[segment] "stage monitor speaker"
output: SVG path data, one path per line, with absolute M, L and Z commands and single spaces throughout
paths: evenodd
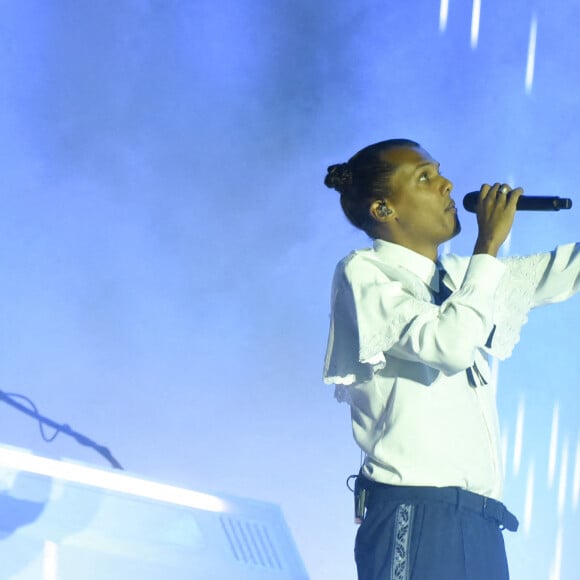
M 0 579 L 9 580 L 306 580 L 308 576 L 279 507 L 265 502 L 185 489 L 118 471 L 40 457 L 20 449 L 0 445 Z

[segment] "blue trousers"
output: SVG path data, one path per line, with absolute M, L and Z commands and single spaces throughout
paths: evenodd
M 509 580 L 509 574 L 502 531 L 504 527 L 515 531 L 518 524 L 516 518 L 499 502 L 456 488 L 413 487 L 391 486 L 369 482 L 366 516 L 357 533 L 355 545 L 355 557 L 359 580 Z

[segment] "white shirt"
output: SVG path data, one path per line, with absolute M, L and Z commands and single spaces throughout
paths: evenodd
M 338 264 L 333 281 L 331 323 L 324 370 L 324 381 L 336 385 L 336 397 L 350 403 L 353 435 L 366 456 L 362 472 L 371 479 L 392 485 L 456 486 L 497 499 L 501 499 L 503 482 L 495 391 L 491 384 L 487 354 L 503 359 L 511 354 L 530 309 L 543 304 L 564 300 L 580 288 L 580 246 L 575 244 L 558 247 L 555 252 L 500 260 L 485 254 L 464 258 L 450 255 L 441 259 L 446 272 L 445 283 L 454 293 L 440 306 L 434 304 L 433 295 L 439 288 L 439 271 L 431 260 L 404 247 L 376 239 L 373 248 L 353 252 Z

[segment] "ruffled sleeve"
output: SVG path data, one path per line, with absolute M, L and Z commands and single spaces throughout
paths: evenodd
M 391 349 L 412 319 L 432 308 L 429 292 L 425 285 L 408 274 L 409 280 L 404 284 L 405 272 L 394 268 L 391 277 L 384 265 L 379 266 L 368 259 L 360 259 L 360 254 L 355 252 L 337 265 L 332 287 L 330 331 L 324 369 L 324 382 L 328 384 L 349 385 L 369 379 L 375 371 L 383 369 L 386 363 L 385 352 Z M 410 302 L 409 297 L 417 298 Z
M 548 304 L 565 300 L 580 290 L 580 247 L 577 243 L 558 246 L 554 251 L 519 257 L 510 257 L 501 259 L 507 270 L 498 287 L 495 298 L 494 317 L 495 329 L 491 346 L 484 350 L 501 360 L 507 359 L 520 339 L 521 330 L 527 321 L 531 309 Z M 444 262 L 446 268 L 453 272 L 461 269 L 462 259 L 450 255 Z
M 498 260 L 488 255 L 477 255 L 467 259 L 448 255 L 442 261 L 453 294 L 440 307 L 433 304 L 429 286 L 406 267 L 381 260 L 371 250 L 354 252 L 337 265 L 332 287 L 330 330 L 323 375 L 324 383 L 336 385 L 335 396 L 348 402 L 350 385 L 367 381 L 387 365 L 386 353 L 405 360 L 421 362 L 434 370 L 449 375 L 466 368 L 484 351 L 502 360 L 508 358 L 519 341 L 522 326 L 526 323 L 529 311 L 534 307 L 566 299 L 580 289 L 580 252 L 578 244 L 557 247 L 553 252 Z

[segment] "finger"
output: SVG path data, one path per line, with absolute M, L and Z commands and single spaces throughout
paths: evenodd
M 495 204 L 501 184 L 500 184 L 496 182 L 489 190 L 485 198 L 484 198 L 486 202 L 491 204 Z
M 476 206 L 476 211 L 479 211 L 479 208 L 481 208 L 487 196 L 491 186 L 485 183 L 481 185 L 478 196 Z
M 480 189 L 479 198 L 481 199 L 485 199 L 491 188 L 492 187 L 488 184 L 483 183 Z
M 523 188 L 519 187 L 518 188 L 511 190 L 508 196 L 508 203 L 507 205 L 511 208 L 515 208 L 519 199 L 523 193 L 524 192 Z
M 497 186 L 500 184 L 495 184 L 491 185 L 485 184 L 481 186 L 479 200 L 483 202 L 484 201 L 494 201 L 497 191 Z
M 496 203 L 502 206 L 506 208 L 509 197 L 511 191 L 511 187 L 507 184 L 498 184 L 496 199 Z

